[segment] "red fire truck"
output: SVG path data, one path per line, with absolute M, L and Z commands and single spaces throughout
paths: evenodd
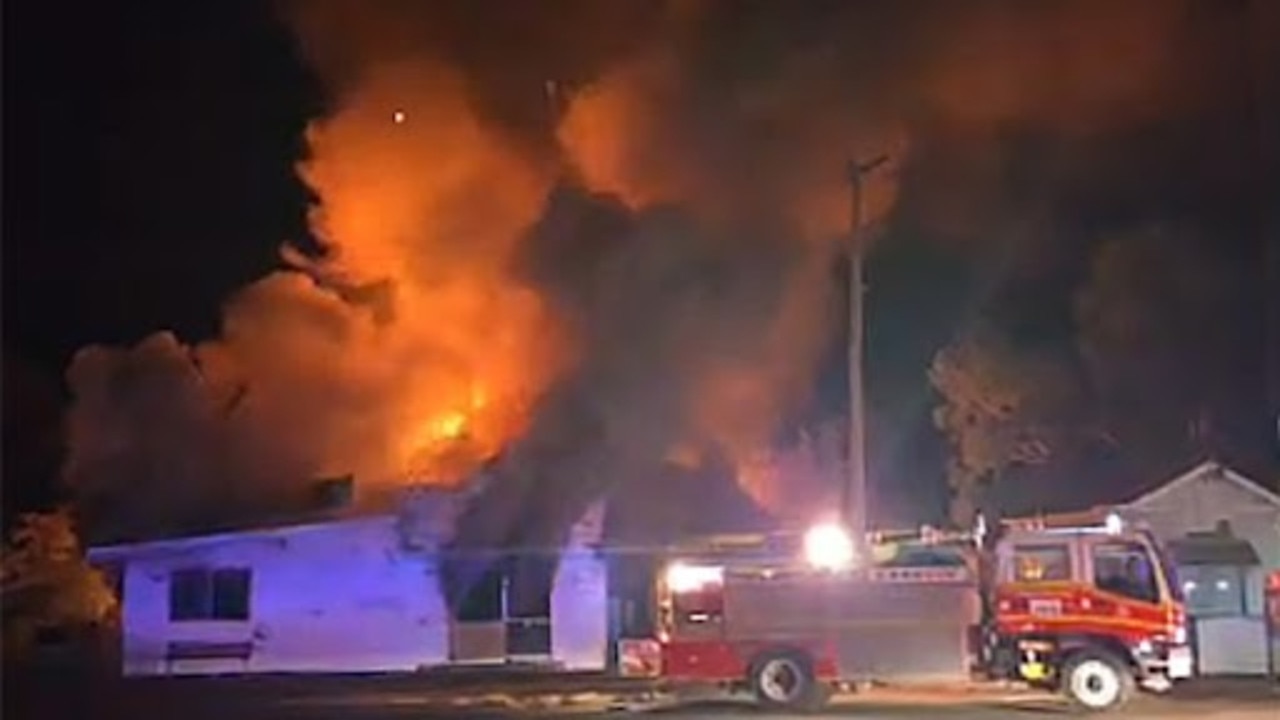
M 1193 672 L 1180 589 L 1162 549 L 1148 532 L 1123 527 L 1113 515 L 1104 526 L 1062 528 L 1001 524 L 997 532 L 944 533 L 929 530 L 872 537 L 861 559 L 849 535 L 837 524 L 818 525 L 807 532 L 713 540 L 674 552 L 654 585 L 659 616 L 656 637 L 619 642 L 621 674 L 654 678 L 669 686 L 710 684 L 751 693 L 764 705 L 791 708 L 820 708 L 835 690 L 873 681 L 963 681 L 1006 678 L 1060 691 L 1082 710 L 1104 710 L 1120 706 L 1137 686 L 1159 692 Z

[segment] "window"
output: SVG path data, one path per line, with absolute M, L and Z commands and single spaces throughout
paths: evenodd
M 1189 614 L 1194 617 L 1213 617 L 1236 616 L 1245 614 L 1245 586 L 1243 574 L 1238 566 L 1213 565 L 1181 566 L 1179 572 Z
M 244 568 L 186 568 L 172 572 L 170 578 L 170 621 L 221 620 L 248 620 L 250 615 L 251 570 Z
M 1128 598 L 1151 603 L 1159 602 L 1160 596 L 1156 570 L 1146 546 L 1133 542 L 1105 542 L 1093 545 L 1092 554 L 1094 583 L 1099 589 Z
M 1013 568 L 1014 580 L 1018 582 L 1040 582 L 1069 580 L 1071 576 L 1071 562 L 1068 546 L 1064 544 L 1047 544 L 1045 545 L 1022 545 L 1014 547 L 1013 556 Z
M 457 611 L 457 621 L 462 622 L 501 622 L 504 617 L 503 599 L 505 585 L 503 568 L 500 564 L 489 568 L 469 587 L 463 601 Z
M 521 556 L 513 559 L 509 567 L 510 572 L 507 584 L 506 618 L 549 618 L 551 614 L 551 599 L 554 582 L 560 559 L 554 556 Z

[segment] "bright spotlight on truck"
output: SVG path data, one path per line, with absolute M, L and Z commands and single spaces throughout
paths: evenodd
M 844 528 L 834 523 L 824 523 L 810 528 L 804 538 L 804 551 L 807 561 L 815 568 L 826 570 L 840 570 L 850 567 L 855 561 L 855 548 L 852 538 Z
M 706 586 L 720 583 L 723 579 L 723 569 L 719 567 L 692 565 L 680 562 L 674 562 L 666 568 L 666 584 L 673 593 L 682 593 L 696 591 Z
M 1120 515 L 1114 512 L 1107 514 L 1105 521 L 1105 529 L 1107 533 L 1115 535 L 1121 533 L 1124 528 L 1124 522 Z

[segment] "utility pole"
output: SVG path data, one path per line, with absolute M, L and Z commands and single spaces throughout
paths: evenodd
M 848 371 L 849 410 L 847 462 L 847 475 L 843 490 L 841 511 L 859 550 L 864 550 L 867 537 L 867 468 L 863 358 L 864 354 L 864 297 L 863 270 L 865 246 L 861 236 L 863 217 L 863 178 L 888 161 L 888 155 L 881 155 L 867 162 L 850 161 L 848 165 L 848 179 L 851 189 L 850 224 Z

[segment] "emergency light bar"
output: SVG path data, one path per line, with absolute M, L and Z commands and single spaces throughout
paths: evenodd
M 1010 521 L 1006 523 L 1009 527 L 1018 530 L 1033 531 L 1045 534 L 1102 534 L 1117 535 L 1125 532 L 1126 522 L 1118 513 L 1110 512 L 1105 518 L 1102 524 L 1049 526 L 1042 520 L 1020 521 Z

